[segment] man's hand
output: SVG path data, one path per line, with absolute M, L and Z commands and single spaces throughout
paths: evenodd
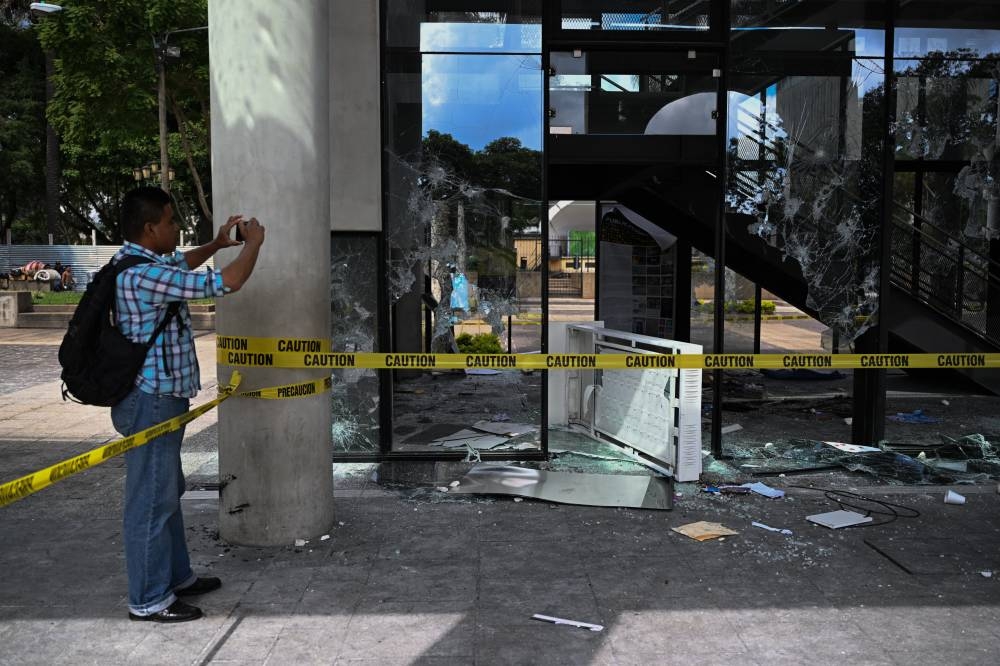
M 229 217 L 226 223 L 220 229 L 215 239 L 215 243 L 218 249 L 228 247 L 241 245 L 241 242 L 236 240 L 231 237 L 231 232 L 232 228 L 242 222 L 242 215 L 235 215 Z
M 244 223 L 241 218 L 238 222 L 241 235 L 246 243 L 251 244 L 262 245 L 265 234 L 265 228 L 260 224 L 256 218 L 252 218 Z

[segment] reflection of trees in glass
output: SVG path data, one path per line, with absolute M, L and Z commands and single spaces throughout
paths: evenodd
M 836 77 L 785 77 L 777 86 L 777 112 L 756 120 L 760 133 L 747 132 L 731 140 L 728 152 L 730 172 L 726 198 L 731 211 L 754 216 L 747 230 L 781 251 L 783 259 L 797 261 L 807 285 L 807 305 L 846 341 L 855 339 L 874 323 L 871 319 L 878 306 L 878 278 L 877 235 L 879 226 L 882 141 L 879 134 L 884 93 L 877 87 L 861 97 L 856 85 Z
M 933 163 L 937 161 L 970 161 L 960 170 L 927 171 L 915 174 L 920 194 L 909 212 L 924 237 L 934 241 L 934 247 L 927 247 L 915 257 L 920 266 L 913 268 L 928 277 L 927 283 L 941 303 L 979 301 L 985 298 L 985 283 L 973 272 L 959 281 L 959 244 L 975 252 L 964 251 L 963 263 L 978 266 L 979 275 L 985 275 L 990 235 L 1000 229 L 1000 177 L 998 123 L 1000 64 L 993 58 L 969 60 L 976 55 L 967 48 L 933 54 L 912 62 L 898 73 L 897 96 L 896 159 L 915 159 Z M 963 292 L 960 299 L 955 291 L 960 285 Z
M 972 55 L 966 48 L 944 53 L 935 53 L 912 64 L 898 73 L 896 144 L 896 159 L 947 160 L 971 160 L 971 164 L 958 173 L 950 192 L 940 187 L 925 188 L 922 217 L 952 234 L 980 237 L 991 207 L 996 208 L 1000 196 L 997 147 L 998 81 L 1000 73 L 996 59 L 962 60 Z M 962 218 L 955 214 L 957 205 L 965 208 Z M 952 193 L 964 201 L 965 207 L 951 198 Z
M 486 321 L 498 335 L 503 331 L 503 318 L 516 312 L 515 293 L 516 256 L 513 244 L 513 234 L 540 222 L 541 153 L 524 147 L 517 138 L 499 137 L 477 152 L 448 134 L 431 130 L 423 140 L 419 158 L 394 160 L 394 167 L 401 173 L 407 194 L 404 220 L 399 220 L 388 235 L 390 248 L 391 292 L 394 301 L 414 290 L 416 278 L 413 268 L 418 264 L 427 268 L 431 279 L 429 293 L 437 303 L 434 349 L 451 351 L 450 325 L 456 320 L 474 316 Z M 475 306 L 468 311 L 453 311 L 450 305 L 452 270 L 474 277 L 478 292 Z

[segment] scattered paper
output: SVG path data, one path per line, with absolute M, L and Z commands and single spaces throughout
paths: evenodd
M 748 488 L 753 492 L 760 495 L 771 498 L 781 498 L 785 496 L 785 491 L 773 488 L 772 488 L 761 482 L 754 483 L 747 483 L 742 485 Z
M 760 528 L 773 532 L 775 532 L 786 535 L 793 535 L 793 533 L 790 529 L 775 528 L 759 522 L 752 522 L 752 526 Z
M 535 614 L 531 617 L 537 620 L 549 622 L 558 625 L 567 625 L 581 628 L 585 628 L 595 632 L 599 632 L 603 630 L 603 625 L 594 624 L 590 623 L 571 620 L 550 616 L 539 614 Z
M 980 575 L 984 577 L 985 578 L 991 578 L 993 574 L 993 572 L 989 570 L 985 570 L 980 572 Z
M 743 429 L 742 425 L 738 424 L 730 424 L 721 428 L 721 434 L 728 434 L 739 431 Z
M 740 533 L 730 529 L 718 523 L 704 521 L 693 522 L 679 527 L 672 528 L 672 530 L 689 537 L 698 541 L 704 541 L 732 535 L 737 535 Z
M 301 547 L 307 544 L 309 540 L 301 539 L 295 539 L 294 544 L 297 547 Z
M 323 541 L 330 539 L 330 535 L 329 534 L 325 534 L 321 536 L 320 540 Z
M 832 529 L 836 529 L 868 523 L 874 521 L 872 517 L 855 512 L 843 510 L 839 510 L 821 514 L 817 514 L 805 517 L 809 521 Z
M 824 444 L 845 452 L 852 453 L 869 453 L 873 452 L 876 453 L 881 452 L 881 449 L 874 447 L 836 442 L 824 442 Z

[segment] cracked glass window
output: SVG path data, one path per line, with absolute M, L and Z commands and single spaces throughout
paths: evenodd
M 480 355 L 539 351 L 541 330 L 540 273 L 528 240 L 538 238 L 544 209 L 541 205 L 542 83 L 540 41 L 529 37 L 540 25 L 540 14 L 495 12 L 488 3 L 470 3 L 484 11 L 452 12 L 421 10 L 412 3 L 390 2 L 387 20 L 390 45 L 386 77 L 387 174 L 386 261 L 392 352 L 471 353 L 467 368 L 454 370 L 406 366 L 392 372 L 392 448 L 394 452 L 464 452 L 473 459 L 483 451 L 519 447 L 536 448 L 540 440 L 541 380 L 539 374 L 503 369 Z M 514 437 L 494 433 L 496 423 L 528 424 L 533 427 Z
M 331 350 L 335 352 L 360 353 L 377 351 L 379 281 L 377 272 L 378 240 L 375 234 L 336 233 L 332 235 L 331 256 Z M 333 448 L 336 454 L 370 454 L 379 451 L 379 380 L 376 369 L 336 369 L 332 373 L 331 395 Z
M 873 325 L 878 308 L 879 261 L 876 254 L 880 221 L 884 83 L 881 59 L 834 59 L 810 61 L 814 74 L 783 75 L 769 71 L 774 63 L 743 63 L 743 70 L 732 77 L 738 95 L 730 97 L 729 178 L 727 184 L 728 228 L 748 245 L 761 247 L 776 271 L 788 277 L 790 301 L 801 300 L 799 307 L 823 323 L 846 345 Z

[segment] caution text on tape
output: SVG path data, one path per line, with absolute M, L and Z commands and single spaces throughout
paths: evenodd
M 390 354 L 370 353 L 296 353 L 272 351 L 239 351 L 217 349 L 217 361 L 220 365 L 238 367 L 307 368 L 340 369 L 473 369 L 478 368 L 535 370 L 610 369 L 705 369 L 917 369 L 950 368 L 957 369 L 1000 368 L 1000 354 L 991 353 L 917 354 L 431 354 L 405 353 Z

